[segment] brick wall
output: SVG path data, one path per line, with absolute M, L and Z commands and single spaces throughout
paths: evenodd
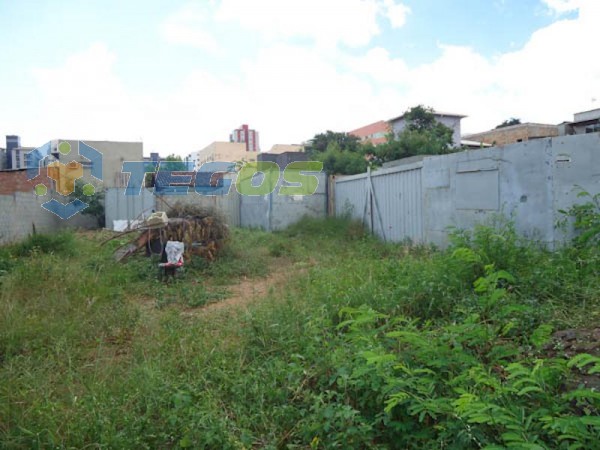
M 0 195 L 10 195 L 16 192 L 33 192 L 34 186 L 42 182 L 41 177 L 37 177 L 31 180 L 27 179 L 27 170 L 17 170 L 15 171 L 0 171 Z M 47 180 L 43 183 L 48 187 L 48 182 Z
M 537 139 L 547 137 L 554 137 L 558 136 L 558 126 L 539 124 L 532 124 L 526 123 L 487 131 L 481 133 L 471 134 L 464 137 L 467 139 L 494 145 L 502 146 L 520 142 L 525 142 L 533 139 Z

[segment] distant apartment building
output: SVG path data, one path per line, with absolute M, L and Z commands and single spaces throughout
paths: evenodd
M 300 152 L 304 152 L 304 146 L 296 144 L 274 144 L 268 152 L 262 152 L 265 153 L 274 154 L 278 154 Z
M 79 143 L 83 142 L 102 154 L 102 177 L 101 182 L 104 188 L 126 187 L 129 177 L 129 173 L 123 173 L 123 162 L 128 161 L 143 161 L 143 143 L 137 142 L 97 141 L 65 139 L 54 139 L 37 148 L 28 148 L 20 147 L 12 151 L 16 155 L 18 150 L 19 162 L 17 167 L 16 158 L 13 158 L 12 170 L 28 168 L 28 158 L 35 152 L 34 161 L 41 161 L 41 165 L 46 166 L 53 162 L 59 162 L 66 165 L 74 161 L 81 164 L 84 171 L 92 168 L 92 162 L 79 153 Z M 67 142 L 71 151 L 61 153 L 58 146 Z
M 260 152 L 259 139 L 259 134 L 256 130 L 250 129 L 247 124 L 243 124 L 240 128 L 234 130 L 230 135 L 230 142 L 235 143 L 244 143 L 246 147 L 246 151 L 251 152 Z
M 195 168 L 198 164 L 198 152 L 193 152 L 189 154 L 184 158 L 184 162 L 190 167 Z
M 123 173 L 123 163 L 126 161 L 143 161 L 143 142 L 103 141 L 80 140 L 102 154 L 102 184 L 104 188 L 121 188 L 126 187 L 129 179 L 129 173 Z M 89 168 L 91 165 L 90 161 L 78 154 L 78 148 L 79 140 L 60 140 L 52 141 L 53 147 L 61 142 L 66 141 L 70 143 L 72 149 L 71 153 L 64 155 L 57 152 L 55 153 L 61 162 L 69 162 L 73 160 L 80 162 L 85 168 Z
M 348 134 L 358 137 L 364 143 L 370 143 L 374 145 L 385 143 L 387 139 L 386 136 L 389 132 L 390 126 L 387 121 L 380 120 L 380 121 L 364 126 L 348 132 Z
M 257 153 L 247 151 L 246 143 L 240 142 L 228 142 L 216 141 L 196 153 L 198 155 L 194 158 L 195 164 L 195 169 L 198 170 L 204 163 L 213 161 L 228 162 L 233 162 L 244 161 L 248 162 L 257 160 Z
M 465 135 L 464 139 L 492 145 L 502 146 L 514 143 L 549 137 L 554 137 L 559 135 L 559 127 L 555 125 L 535 123 L 524 123 L 498 128 L 483 132 Z
M 6 135 L 6 148 L 3 153 L 4 159 L 3 170 L 15 170 L 27 168 L 27 153 L 32 150 L 32 148 L 26 147 L 22 147 L 20 141 L 20 137 L 15 135 Z
M 6 135 L 6 142 L 5 165 L 5 169 L 13 169 L 12 161 L 13 163 L 13 156 L 12 154 L 14 150 L 20 147 L 20 137 L 15 135 Z

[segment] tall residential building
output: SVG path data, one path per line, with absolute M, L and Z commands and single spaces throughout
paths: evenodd
M 15 167 L 15 163 L 20 159 L 17 151 L 16 150 L 21 147 L 20 142 L 20 137 L 15 135 L 6 135 L 6 169 L 20 168 L 19 167 Z
M 235 143 L 245 143 L 246 151 L 251 152 L 260 152 L 259 141 L 259 134 L 256 130 L 250 129 L 247 124 L 243 124 L 240 128 L 234 130 L 230 135 L 230 142 Z

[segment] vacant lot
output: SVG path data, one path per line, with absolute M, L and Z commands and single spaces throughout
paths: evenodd
M 0 249 L 0 447 L 5 448 L 396 448 L 401 449 L 600 448 L 599 383 L 600 255 L 597 245 L 584 245 L 550 253 L 516 237 L 509 223 L 456 235 L 453 246 L 446 251 L 381 243 L 367 236 L 359 225 L 339 220 L 305 221 L 284 232 L 272 234 L 249 230 L 234 230 L 226 251 L 216 263 L 190 262 L 181 277 L 167 285 L 157 279 L 156 260 L 142 257 L 115 265 L 111 255 L 118 241 L 100 246 L 110 233 L 38 235 L 19 245 Z

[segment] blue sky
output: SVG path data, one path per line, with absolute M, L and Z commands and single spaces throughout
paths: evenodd
M 35 146 L 54 138 L 126 140 L 143 140 L 145 154 L 154 151 L 184 155 L 218 140 L 226 140 L 230 131 L 245 122 L 260 132 L 263 151 L 278 143 L 299 143 L 326 129 L 343 131 L 400 114 L 412 105 L 421 104 L 468 115 L 462 131 L 473 132 L 492 127 L 508 117 L 519 117 L 525 121 L 557 123 L 571 118 L 574 112 L 600 106 L 600 63 L 588 52 L 600 38 L 600 2 L 593 0 L 321 0 L 117 1 L 0 1 L 0 134 L 20 134 L 24 145 Z

